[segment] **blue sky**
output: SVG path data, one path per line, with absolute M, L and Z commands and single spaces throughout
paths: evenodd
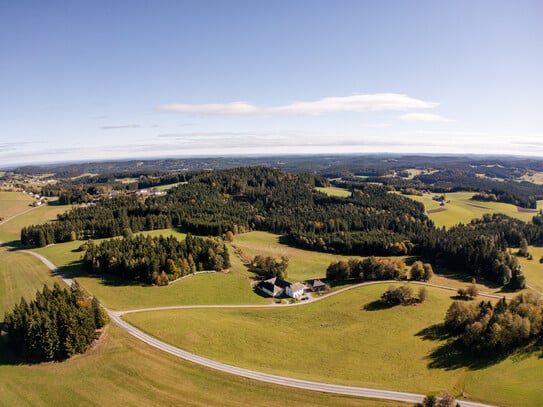
M 483 1 L 254 1 L 28 1 L 4 0 L 0 2 L 0 166 L 18 163 L 198 155 L 375 152 L 416 153 L 493 153 L 543 156 L 543 1 Z

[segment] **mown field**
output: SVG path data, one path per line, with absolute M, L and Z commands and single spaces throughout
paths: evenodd
M 531 261 L 526 258 L 520 257 L 519 260 L 523 271 L 526 277 L 527 284 L 540 294 L 543 295 L 543 264 L 539 262 L 543 255 L 543 246 L 529 246 L 529 252 L 532 254 L 533 258 Z
M 47 363 L 35 365 L 20 365 L 15 363 L 5 344 L 4 338 L 0 338 L 0 405 L 11 406 L 72 406 L 76 405 L 95 406 L 166 406 L 274 406 L 294 403 L 301 406 L 336 406 L 387 407 L 407 405 L 400 403 L 330 395 L 265 384 L 224 374 L 189 363 L 152 348 L 127 334 L 114 326 L 110 325 L 96 346 L 85 354 L 60 363 Z
M 232 266 L 229 273 L 213 273 L 190 276 L 173 284 L 163 287 L 156 287 L 129 282 L 110 276 L 90 276 L 82 271 L 80 261 L 82 254 L 77 249 L 82 242 L 77 241 L 53 245 L 32 250 L 43 255 L 49 259 L 56 265 L 63 268 L 87 290 L 97 296 L 106 307 L 117 310 L 174 305 L 207 304 L 265 304 L 268 300 L 254 293 L 251 288 L 250 274 L 231 249 Z M 175 230 L 162 230 L 145 233 L 152 235 L 173 235 L 180 239 L 184 238 L 184 234 Z
M 350 197 L 352 193 L 348 190 L 342 188 L 334 187 L 316 187 L 315 189 L 318 191 L 323 192 L 328 195 L 330 196 L 343 197 Z
M 411 198 L 423 203 L 429 216 L 434 222 L 439 227 L 443 226 L 448 227 L 461 223 L 465 224 L 475 218 L 480 218 L 483 214 L 490 213 L 501 213 L 525 221 L 530 221 L 535 214 L 536 210 L 520 210 L 514 205 L 496 202 L 490 202 L 472 201 L 473 192 L 457 192 L 445 194 L 447 204 L 442 208 L 437 201 L 432 200 L 433 196 L 442 194 L 426 194 L 422 196 L 408 196 Z M 538 209 L 543 208 L 543 201 L 538 201 Z
M 15 252 L 11 251 L 4 247 L 0 247 L 0 318 L 3 319 L 5 312 L 10 311 L 14 306 L 20 302 L 21 296 L 28 300 L 33 298 L 37 290 L 41 290 L 44 284 L 52 286 L 54 282 L 63 283 L 60 279 L 54 276 L 43 263 L 36 258 L 27 254 Z
M 56 220 L 58 214 L 62 214 L 71 208 L 71 206 L 63 205 L 46 205 L 33 208 L 28 207 L 28 211 L 21 216 L 18 216 L 4 223 L 0 224 L 0 240 L 8 242 L 11 241 L 16 241 L 20 239 L 20 231 L 22 227 L 37 224 L 41 224 L 49 221 Z
M 270 233 L 257 231 L 236 235 L 233 243 L 237 249 L 241 249 L 244 256 L 248 259 L 253 259 L 256 255 L 271 256 L 277 258 L 284 256 L 289 259 L 289 265 L 287 271 L 289 281 L 303 281 L 318 278 L 324 278 L 326 275 L 326 270 L 330 263 L 344 259 L 348 259 L 350 256 L 340 256 L 332 254 L 308 251 L 299 249 L 280 243 L 281 236 Z
M 417 306 L 382 308 L 376 301 L 389 285 L 385 284 L 362 287 L 318 302 L 292 308 L 221 310 L 177 310 L 128 314 L 124 318 L 154 336 L 192 352 L 230 364 L 271 373 L 305 379 L 368 387 L 425 393 L 445 390 L 464 397 L 505 406 L 539 406 L 542 399 L 540 383 L 543 379 L 541 364 L 541 350 L 511 357 L 503 361 L 495 360 L 475 365 L 451 347 L 438 328 L 451 301 L 451 292 L 430 288 L 427 302 Z
M 31 203 L 34 202 L 34 199 L 25 194 L 18 192 L 14 192 L 0 191 L 0 218 L 6 220 L 12 216 L 16 215 L 27 210 L 31 209 Z

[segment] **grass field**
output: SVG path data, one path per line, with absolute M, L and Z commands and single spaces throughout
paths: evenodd
M 543 185 L 543 172 L 531 171 L 530 171 L 520 178 L 522 181 L 526 181 L 541 185 Z
M 113 326 L 109 326 L 96 347 L 84 355 L 77 356 L 65 362 L 34 365 L 18 365 L 12 364 L 4 343 L 0 341 L 0 405 L 11 406 L 72 406 L 76 405 L 95 406 L 216 406 L 276 406 L 280 405 L 385 407 L 404 406 L 409 404 L 329 395 L 261 383 L 224 374 L 188 363 L 150 347 Z
M 241 250 L 245 257 L 251 259 L 258 255 L 271 256 L 277 258 L 281 256 L 285 256 L 289 258 L 289 265 L 287 271 L 288 279 L 292 281 L 302 281 L 317 278 L 324 278 L 326 274 L 326 270 L 330 263 L 342 259 L 348 259 L 348 256 L 340 256 L 332 254 L 309 251 L 295 248 L 279 243 L 280 237 L 281 236 L 265 232 L 251 232 L 235 235 L 234 245 Z
M 375 302 L 388 285 L 376 285 L 356 289 L 319 302 L 299 307 L 275 309 L 213 310 L 180 310 L 129 314 L 125 316 L 128 321 L 161 339 L 195 353 L 238 366 L 305 379 L 379 388 L 426 393 L 446 390 L 457 395 L 462 394 L 467 398 L 507 406 L 539 406 L 542 399 L 540 384 L 543 379 L 543 369 L 539 368 L 541 350 L 502 361 L 495 361 L 479 366 L 463 367 L 464 357 L 450 353 L 454 351 L 434 327 L 441 322 L 451 301 L 449 292 L 430 288 L 427 303 L 418 306 L 381 308 Z
M 177 186 L 186 184 L 188 182 L 179 182 L 177 183 L 169 184 L 153 187 L 154 190 L 160 191 L 164 190 L 168 190 Z
M 0 217 L 5 219 L 23 212 L 31 208 L 29 205 L 35 200 L 24 193 L 18 192 L 12 192 L 0 191 Z
M 164 287 L 145 286 L 128 282 L 109 276 L 89 276 L 81 270 L 80 260 L 83 253 L 76 250 L 82 242 L 78 241 L 53 245 L 32 250 L 38 253 L 42 254 L 49 259 L 56 265 L 65 269 L 70 274 L 87 290 L 97 296 L 106 307 L 117 310 L 124 309 L 173 305 L 208 304 L 260 304 L 268 301 L 251 290 L 249 274 L 239 258 L 231 251 L 231 258 L 232 266 L 229 273 L 202 274 L 188 277 L 174 284 Z M 184 238 L 184 234 L 175 230 L 162 230 L 145 233 L 152 235 L 173 235 L 179 238 Z
M 330 196 L 343 197 L 350 197 L 352 193 L 348 190 L 342 188 L 332 187 L 316 187 L 315 189 L 326 194 Z
M 37 289 L 41 290 L 44 284 L 51 286 L 56 282 L 63 283 L 58 277 L 53 276 L 46 266 L 36 258 L 23 253 L 13 252 L 4 247 L 0 247 L 0 319 L 3 319 L 5 311 L 11 311 L 14 305 L 18 304 L 22 296 L 28 300 L 33 299 Z
M 526 277 L 527 284 L 540 294 L 543 295 L 543 265 L 540 261 L 540 259 L 543 255 L 543 246 L 530 246 L 528 251 L 532 254 L 533 258 L 532 260 L 528 260 L 527 258 L 519 257 L 519 260 L 523 271 Z
M 20 231 L 22 227 L 31 225 L 40 224 L 56 219 L 58 214 L 63 213 L 72 208 L 71 206 L 59 205 L 45 205 L 40 207 L 32 208 L 27 207 L 30 211 L 21 216 L 18 216 L 7 222 L 0 224 L 0 240 L 9 242 L 21 239 L 20 238 Z
M 473 197 L 473 192 L 457 192 L 445 194 L 447 203 L 444 207 L 440 207 L 439 203 L 431 199 L 435 194 L 426 194 L 422 196 L 408 196 L 411 198 L 423 203 L 431 218 L 438 227 L 444 226 L 449 227 L 461 223 L 465 224 L 475 218 L 480 218 L 483 214 L 490 213 L 501 213 L 525 221 L 530 221 L 535 214 L 531 212 L 520 212 L 515 205 L 496 202 L 487 202 L 473 201 L 469 198 Z M 539 209 L 543 207 L 543 202 L 539 200 L 538 205 Z

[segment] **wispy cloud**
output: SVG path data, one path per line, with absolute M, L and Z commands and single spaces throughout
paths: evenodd
M 317 115 L 329 113 L 350 112 L 356 113 L 377 111 L 394 110 L 399 111 L 420 108 L 432 108 L 438 106 L 438 103 L 425 101 L 413 98 L 403 94 L 389 93 L 379 93 L 375 94 L 365 94 L 336 97 L 329 97 L 314 101 L 298 102 L 280 106 L 266 107 L 259 106 L 244 102 L 236 102 L 220 104 L 170 104 L 158 106 L 157 110 L 184 113 L 219 115 L 229 115 L 266 114 L 275 113 L 297 115 Z
M 406 121 L 423 122 L 450 122 L 455 121 L 435 114 L 427 113 L 408 113 L 400 116 L 401 119 Z
M 472 131 L 457 131 L 451 130 L 453 131 L 443 130 L 416 130 L 407 133 L 410 134 L 424 135 L 437 136 L 445 136 L 468 137 L 482 137 L 490 135 L 488 132 Z
M 100 129 L 103 130 L 108 130 L 127 129 L 139 128 L 142 127 L 138 124 L 125 124 L 121 125 L 117 125 L 101 126 Z
M 211 115 L 237 115 L 250 114 L 262 112 L 263 109 L 244 102 L 231 102 L 233 103 L 217 104 L 173 104 L 158 106 L 158 110 L 182 113 L 208 114 Z

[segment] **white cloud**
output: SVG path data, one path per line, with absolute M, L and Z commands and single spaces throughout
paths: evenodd
M 239 115 L 257 113 L 261 112 L 262 109 L 244 102 L 231 102 L 233 103 L 219 104 L 202 104 L 198 105 L 192 104 L 172 104 L 159 106 L 157 110 L 185 113 L 208 114 L 213 115 L 217 114 L 222 115 Z
M 297 102 L 281 106 L 267 107 L 256 106 L 245 102 L 237 102 L 221 104 L 172 104 L 158 106 L 158 110 L 184 113 L 232 115 L 239 115 L 261 113 L 279 113 L 297 115 L 317 115 L 327 113 L 350 112 L 366 112 L 392 110 L 406 110 L 418 108 L 432 108 L 438 106 L 438 103 L 424 101 L 401 94 L 389 93 L 378 93 L 325 98 L 315 101 Z
M 403 120 L 409 121 L 424 122 L 452 122 L 453 120 L 434 114 L 428 113 L 408 113 L 410 114 L 405 114 L 399 117 Z

